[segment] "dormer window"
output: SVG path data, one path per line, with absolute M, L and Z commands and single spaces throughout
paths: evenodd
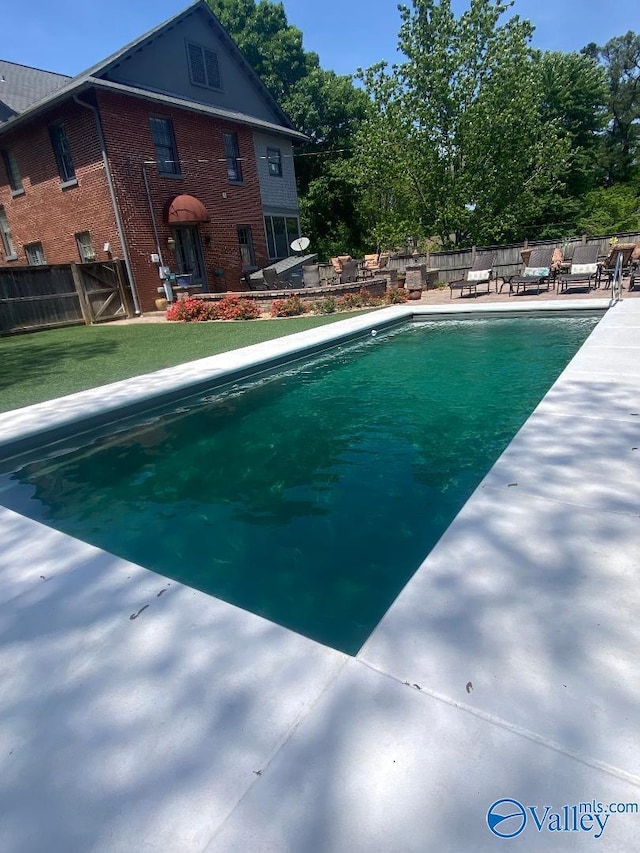
M 218 60 L 216 52 L 195 43 L 187 42 L 187 50 L 191 82 L 195 85 L 218 90 L 222 89 Z

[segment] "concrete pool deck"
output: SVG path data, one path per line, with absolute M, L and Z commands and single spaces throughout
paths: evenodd
M 625 300 L 610 309 L 418 570 L 355 658 L 319 645 L 279 626 L 0 508 L 0 673 L 0 849 L 9 853 L 88 851 L 287 851 L 291 853 L 397 851 L 582 850 L 598 842 L 609 852 L 637 848 L 640 813 L 588 820 L 561 807 L 588 802 L 640 803 L 640 585 L 640 300 Z M 112 400 L 141 403 L 168 386 L 222 375 L 260 357 L 285 358 L 303 341 L 318 347 L 336 326 L 318 329 L 109 387 Z M 67 425 L 80 414 L 90 419 L 99 411 L 105 388 L 0 416 L 0 445 Z M 508 842 L 487 827 L 487 808 L 501 798 L 514 798 L 528 811 L 524 830 Z M 527 303 L 456 305 L 392 308 L 376 314 L 376 326 L 415 311 L 492 313 L 526 309 Z M 373 322 L 364 315 L 344 321 L 349 332 L 361 331 Z M 570 309 L 585 302 L 569 300 L 529 306 Z M 495 827 L 518 829 L 517 817 Z

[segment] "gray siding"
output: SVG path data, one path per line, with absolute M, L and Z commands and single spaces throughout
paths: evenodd
M 297 214 L 298 205 L 292 144 L 283 137 L 254 133 L 254 141 L 263 210 L 267 213 L 289 212 Z M 269 174 L 267 157 L 267 148 L 278 148 L 281 152 L 282 177 L 273 176 Z
M 281 121 L 263 97 L 259 89 L 247 75 L 235 56 L 218 35 L 219 31 L 212 19 L 202 10 L 194 8 L 194 12 L 146 45 L 137 48 L 131 56 L 123 59 L 106 73 L 99 76 L 105 79 L 169 94 L 227 109 L 238 111 L 280 125 Z M 222 81 L 222 92 L 191 84 L 186 44 L 188 40 L 216 52 Z

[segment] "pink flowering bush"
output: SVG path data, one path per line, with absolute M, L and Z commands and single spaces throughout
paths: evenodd
M 246 320 L 259 318 L 261 312 L 258 306 L 249 299 L 232 296 L 226 296 L 216 303 L 192 297 L 175 302 L 168 308 L 166 316 L 169 321 L 194 322 L 201 322 L 211 320 Z
M 228 320 L 248 320 L 260 317 L 260 310 L 257 304 L 248 298 L 240 298 L 236 296 L 226 296 L 218 302 L 212 305 L 214 315 L 213 319 Z
M 213 306 L 209 303 L 205 301 L 189 297 L 189 298 L 172 303 L 167 310 L 166 317 L 168 321 L 195 322 L 201 322 L 213 319 L 211 310 Z
M 270 313 L 274 317 L 284 317 L 295 316 L 303 314 L 307 309 L 298 295 L 294 295 L 284 299 L 278 299 L 273 302 Z

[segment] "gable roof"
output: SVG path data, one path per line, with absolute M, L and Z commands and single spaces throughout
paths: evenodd
M 0 102 L 6 109 L 0 111 L 0 123 L 15 115 L 22 113 L 35 103 L 46 97 L 67 83 L 71 78 L 66 75 L 59 74 L 34 68 L 0 59 Z
M 100 62 L 72 78 L 46 72 L 38 72 L 58 79 L 57 86 L 21 109 L 15 109 L 3 123 L 2 104 L 0 102 L 0 133 L 21 123 L 25 119 L 53 106 L 61 101 L 97 84 L 102 76 L 107 74 L 113 66 L 158 37 L 188 16 L 199 10 L 206 12 L 218 29 L 228 48 L 271 108 L 281 120 L 280 133 L 284 127 L 295 137 L 306 139 L 304 135 L 295 130 L 290 120 L 267 89 L 255 71 L 204 0 L 196 0 L 190 6 L 154 28 Z M 256 119 L 241 113 L 236 113 L 237 120 L 252 124 Z M 175 98 L 176 103 L 189 108 L 196 102 Z M 135 87 L 120 87 L 126 89 L 139 92 Z

